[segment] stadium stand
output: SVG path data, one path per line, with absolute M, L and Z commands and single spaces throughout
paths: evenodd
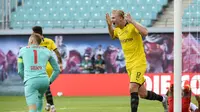
M 187 27 L 190 26 L 200 26 L 200 19 L 197 18 L 200 18 L 200 10 L 199 5 L 200 7 L 199 3 L 200 5 L 200 0 L 193 0 L 191 4 L 190 3 L 189 7 L 184 10 L 183 20 L 182 18 L 183 22 L 182 21 L 183 26 Z
M 111 12 L 112 9 L 121 9 L 125 11 L 126 12 L 130 12 L 133 17 L 139 22 L 144 25 L 148 27 L 152 26 L 152 21 L 156 20 L 159 13 L 162 12 L 163 7 L 167 5 L 168 1 L 169 0 L 136 0 L 136 3 L 131 0 L 116 0 L 115 2 L 110 0 L 47 0 L 49 1 L 43 0 L 25 0 L 25 2 L 23 6 L 19 6 L 16 10 L 12 12 L 10 22 L 10 28 L 17 29 L 22 29 L 29 28 L 35 25 L 40 25 L 44 27 L 45 28 L 105 28 L 106 26 L 105 15 L 107 12 Z

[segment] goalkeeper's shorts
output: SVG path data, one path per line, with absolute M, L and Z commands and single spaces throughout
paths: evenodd
M 44 96 L 44 94 L 47 90 L 49 86 L 49 81 L 48 77 L 37 77 L 39 78 L 34 78 L 30 79 L 25 82 L 25 95 L 26 101 L 28 106 L 36 104 L 37 102 L 42 100 Z

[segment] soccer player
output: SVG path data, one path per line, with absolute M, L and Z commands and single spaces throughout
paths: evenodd
M 49 84 L 53 82 L 56 78 L 60 72 L 59 66 L 58 65 L 55 59 L 54 59 L 51 51 L 44 47 L 39 46 L 39 45 L 41 41 L 40 35 L 36 34 L 32 34 L 29 39 L 28 46 L 20 49 L 18 59 L 18 74 L 20 75 L 24 82 L 25 88 L 25 95 L 27 104 L 29 108 L 29 112 L 42 112 L 43 100 L 44 93 L 45 93 L 49 86 Z M 46 73 L 46 65 L 48 61 L 49 61 L 53 68 L 53 72 L 50 78 L 50 81 Z
M 113 39 L 119 39 L 124 53 L 126 65 L 126 68 L 130 79 L 129 90 L 130 88 L 131 102 L 131 112 L 137 112 L 139 101 L 139 96 L 142 98 L 150 100 L 156 100 L 162 102 L 166 112 L 168 109 L 167 103 L 167 99 L 163 96 L 157 94 L 151 91 L 147 91 L 144 84 L 145 80 L 144 75 L 147 67 L 147 63 L 145 54 L 143 46 L 143 42 L 142 37 L 145 37 L 148 33 L 147 29 L 132 19 L 130 14 L 125 15 L 124 11 L 120 10 L 113 10 L 112 12 L 111 19 L 108 13 L 106 15 L 106 19 L 108 27 L 110 37 Z M 113 24 L 115 28 L 112 27 Z
M 40 35 L 42 39 L 42 43 L 41 41 L 40 46 L 43 46 L 49 49 L 50 50 L 54 51 L 58 59 L 59 67 L 60 65 L 60 69 L 62 72 L 62 61 L 61 56 L 53 40 L 52 40 L 48 38 L 44 38 L 43 34 L 42 27 L 38 26 L 34 26 L 32 29 L 34 33 L 36 33 L 40 34 Z M 46 97 L 47 103 L 45 109 L 45 110 L 50 111 L 51 109 L 51 112 L 56 112 L 56 111 L 53 100 L 52 94 L 50 90 L 50 87 L 49 87 L 46 93 Z M 48 63 L 47 62 L 46 70 L 49 77 L 51 77 L 52 72 L 53 70 L 50 64 Z
M 192 94 L 190 85 L 189 85 L 187 81 L 183 87 L 182 92 L 182 112 L 200 112 L 200 110 L 196 105 L 191 102 L 191 94 Z M 174 106 L 173 102 L 174 98 L 173 96 L 174 94 L 173 89 L 174 91 L 174 86 L 175 85 L 171 84 L 169 89 L 167 93 L 168 97 L 168 100 L 169 108 L 168 112 L 173 112 L 173 108 Z M 196 101 L 197 99 L 198 104 L 200 104 L 200 97 L 198 96 L 196 96 Z

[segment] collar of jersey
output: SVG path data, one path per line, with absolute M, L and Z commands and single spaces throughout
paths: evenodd
M 36 46 L 40 46 L 39 45 L 33 44 L 31 45 L 29 46 L 31 47 Z
M 121 29 L 123 29 L 130 23 L 126 22 L 125 26 Z M 119 27 L 115 27 L 120 29 L 122 28 Z
M 126 22 L 125 26 L 129 25 L 128 24 L 128 22 Z

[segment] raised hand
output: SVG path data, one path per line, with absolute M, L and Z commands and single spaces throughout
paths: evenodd
M 110 17 L 108 13 L 106 13 L 106 21 L 108 25 L 112 25 L 112 22 Z
M 131 23 L 133 20 L 129 12 L 127 15 L 126 13 L 125 20 L 129 23 Z

